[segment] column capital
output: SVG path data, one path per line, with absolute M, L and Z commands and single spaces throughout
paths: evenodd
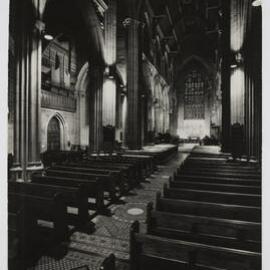
M 143 26 L 144 26 L 144 23 L 136 19 L 128 17 L 129 18 L 126 18 L 123 22 L 123 26 L 126 28 L 130 27 L 128 26 L 135 25 L 136 27 Z

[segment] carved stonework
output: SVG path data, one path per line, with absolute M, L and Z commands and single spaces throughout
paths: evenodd
M 60 95 L 56 93 L 46 91 L 42 91 L 42 95 L 41 104 L 42 107 L 47 108 L 58 110 L 66 111 L 71 112 L 76 112 L 76 99 L 72 96 L 68 96 Z
M 138 20 L 131 18 L 127 18 L 123 21 L 123 25 L 126 29 L 127 28 L 132 25 L 137 27 L 141 25 L 145 25 L 143 23 Z

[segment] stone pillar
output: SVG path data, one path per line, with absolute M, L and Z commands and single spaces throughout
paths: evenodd
M 137 20 L 131 18 L 127 18 L 123 23 L 126 29 L 127 33 L 127 102 L 128 106 L 127 113 L 127 132 L 126 143 L 128 148 L 132 150 L 141 149 L 142 145 L 141 134 L 141 114 L 140 85 L 139 81 L 140 79 L 140 70 L 141 54 L 140 41 L 141 23 Z
M 104 25 L 105 29 L 104 34 L 104 48 L 105 60 L 106 64 L 110 66 L 115 64 L 116 62 L 116 57 L 117 45 L 116 41 L 117 37 L 117 1 L 115 0 L 108 0 L 108 8 L 105 13 L 104 16 Z
M 27 136 L 28 148 L 28 162 L 26 170 L 27 170 L 28 174 L 35 170 L 41 169 L 40 152 L 40 135 L 41 127 L 40 123 L 41 115 L 41 78 L 42 56 L 42 47 L 41 34 L 40 32 L 43 24 L 39 21 L 37 21 L 32 35 L 30 49 L 30 61 L 29 70 L 30 74 L 29 87 L 29 93 L 28 116 L 28 132 Z
M 108 8 L 104 15 L 104 28 L 105 26 L 104 33 L 104 59 L 106 67 L 106 71 L 104 75 L 103 94 L 103 125 L 105 126 L 110 125 L 115 127 L 116 119 L 116 94 L 117 88 L 116 83 L 117 85 L 116 74 L 116 58 L 117 46 L 116 42 L 117 34 L 117 20 L 116 16 L 117 8 L 117 0 L 108 0 Z
M 222 4 L 223 18 L 222 23 L 223 21 L 222 30 L 222 40 L 221 44 L 222 48 L 222 64 L 221 77 L 222 83 L 221 81 L 222 99 L 222 152 L 230 152 L 231 128 L 231 108 L 230 85 L 230 81 L 231 77 L 230 76 L 231 72 L 230 67 L 231 56 L 230 45 L 230 26 L 231 28 L 230 19 L 230 1 L 223 1 Z
M 89 154 L 95 152 L 99 153 L 102 148 L 103 142 L 103 135 L 102 114 L 102 110 L 103 102 L 102 97 L 103 75 L 104 71 L 103 64 L 95 61 L 90 61 L 89 75 L 90 79 L 89 87 L 88 92 L 89 90 Z
M 31 177 L 31 173 L 43 169 L 40 159 L 40 104 L 41 82 L 41 59 L 42 55 L 41 32 L 43 30 L 44 26 L 40 19 L 39 10 L 36 10 L 36 14 L 29 14 L 29 6 L 22 4 L 19 20 L 16 44 L 16 95 L 15 99 L 16 107 L 14 131 L 14 163 L 11 169 L 11 176 L 13 180 L 18 180 L 29 181 Z M 31 16 L 34 16 L 36 22 L 34 24 L 32 30 L 29 23 L 25 18 L 26 17 L 30 20 Z

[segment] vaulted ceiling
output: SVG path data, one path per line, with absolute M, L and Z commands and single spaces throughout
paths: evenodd
M 218 43 L 221 32 L 221 18 L 222 14 L 221 9 L 221 0 L 146 0 L 145 3 L 149 16 L 151 16 L 154 21 L 156 33 L 160 39 L 166 46 L 170 53 L 184 58 L 191 54 L 201 55 L 206 58 L 210 58 L 214 57 L 215 51 L 218 47 Z

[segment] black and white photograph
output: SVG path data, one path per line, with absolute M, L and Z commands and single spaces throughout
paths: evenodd
M 1 137 L 6 132 L 6 146 L 4 153 L 6 177 L 0 180 L 5 182 L 6 200 L 2 201 L 6 214 L 0 217 L 8 224 L 6 230 L 0 233 L 6 235 L 6 255 L 3 259 L 10 270 L 267 270 L 262 263 L 263 218 L 262 195 L 262 181 L 263 153 L 267 151 L 263 144 L 263 63 L 263 0 L 6 0 L 8 7 L 6 65 L 1 61 L 2 67 L 6 68 L 6 88 L 2 98 L 7 100 Z

